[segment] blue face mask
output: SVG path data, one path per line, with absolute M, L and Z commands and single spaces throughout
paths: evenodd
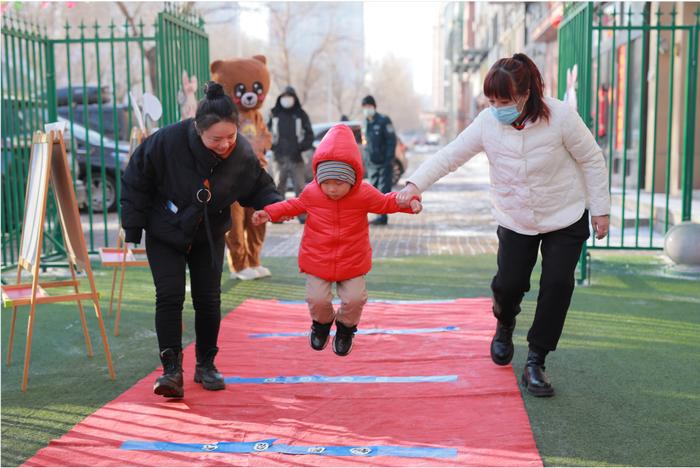
M 497 120 L 503 124 L 508 125 L 512 124 L 518 117 L 522 113 L 517 110 L 517 105 L 514 105 L 496 108 L 496 107 L 491 106 L 491 111 L 494 116 Z

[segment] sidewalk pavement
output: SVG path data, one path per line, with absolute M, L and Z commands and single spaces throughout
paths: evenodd
M 375 258 L 426 255 L 472 255 L 497 252 L 496 223 L 490 212 L 491 206 L 489 195 L 488 162 L 484 154 L 480 154 L 464 166 L 439 181 L 423 194 L 424 210 L 419 215 L 399 214 L 390 215 L 388 226 L 370 226 L 370 239 Z M 284 257 L 297 255 L 304 226 L 295 220 L 279 224 L 268 224 L 266 239 L 262 253 L 262 257 Z M 435 152 L 419 153 L 412 152 L 408 153 L 409 165 L 405 177 L 409 176 L 423 161 Z M 398 186 L 403 186 L 403 179 Z

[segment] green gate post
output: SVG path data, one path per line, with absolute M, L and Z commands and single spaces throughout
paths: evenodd
M 57 100 L 56 93 L 57 86 L 56 83 L 55 55 L 54 47 L 47 39 L 44 43 L 46 60 L 46 86 L 48 114 L 48 118 L 49 122 L 56 122 L 58 119 L 56 105 Z
M 577 91 L 577 99 L 579 113 L 588 127 L 592 126 L 592 118 L 590 114 L 591 94 L 591 80 L 592 40 L 593 2 L 565 4 L 565 17 L 559 25 L 559 52 L 558 91 L 559 99 L 563 98 L 566 91 L 566 71 L 577 64 L 579 80 Z M 578 283 L 582 284 L 586 281 L 588 268 L 588 246 L 584 243 L 580 257 Z
M 696 19 L 696 23 L 694 28 L 690 30 L 690 36 L 688 40 L 688 46 L 686 82 L 684 135 L 682 183 L 682 221 L 689 221 L 691 217 L 693 182 L 693 172 L 695 133 L 695 106 L 697 95 L 697 86 L 698 76 L 697 72 L 698 64 L 698 32 L 700 28 L 698 24 L 700 20 L 700 7 L 695 13 Z

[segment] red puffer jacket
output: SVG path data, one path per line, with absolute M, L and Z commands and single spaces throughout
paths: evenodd
M 363 166 L 359 149 L 350 128 L 341 124 L 330 129 L 319 145 L 313 157 L 314 175 L 320 162 L 332 160 L 348 163 L 354 168 L 357 181 L 345 197 L 339 200 L 332 200 L 323 193 L 315 178 L 305 188 L 299 197 L 269 205 L 264 208 L 273 221 L 306 213 L 307 217 L 298 258 L 300 271 L 335 283 L 363 275 L 370 271 L 372 264 L 372 253 L 369 237 L 367 213 L 385 214 L 399 212 L 413 213 L 410 208 L 403 209 L 398 206 L 395 192 L 383 194 L 363 180 Z

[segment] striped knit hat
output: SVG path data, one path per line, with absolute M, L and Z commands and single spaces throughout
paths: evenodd
M 334 179 L 349 183 L 351 186 L 355 184 L 356 180 L 356 175 L 354 170 L 351 165 L 344 162 L 336 161 L 324 161 L 317 164 L 316 175 L 317 181 L 320 185 L 323 181 Z

